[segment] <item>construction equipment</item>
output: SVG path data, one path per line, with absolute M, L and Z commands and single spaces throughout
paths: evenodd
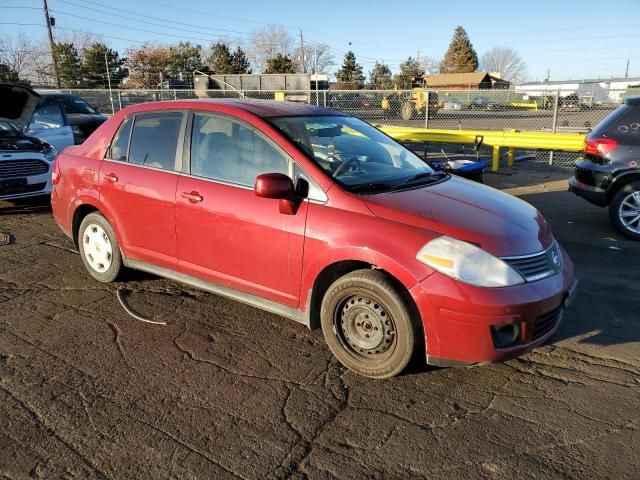
M 439 101 L 437 92 L 427 89 L 424 78 L 419 78 L 412 81 L 412 88 L 410 92 L 405 91 L 401 91 L 396 88 L 394 92 L 388 95 L 382 100 L 381 105 L 384 112 L 389 116 L 399 115 L 402 120 L 409 121 L 417 115 L 425 116 L 428 103 L 428 113 L 430 116 L 435 114 L 442 106 Z

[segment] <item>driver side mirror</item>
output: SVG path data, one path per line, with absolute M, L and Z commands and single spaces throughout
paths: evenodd
M 258 197 L 270 199 L 275 199 L 279 200 L 279 209 L 282 214 L 294 215 L 300 202 L 296 199 L 294 186 L 292 180 L 286 175 L 279 173 L 266 173 L 256 177 L 254 188 L 254 192 Z

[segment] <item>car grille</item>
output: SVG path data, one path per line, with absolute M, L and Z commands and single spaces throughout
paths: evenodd
M 560 269 L 561 256 L 556 241 L 549 248 L 542 252 L 536 254 L 516 257 L 503 257 L 502 259 L 515 270 L 528 282 L 532 282 L 543 279 L 557 273 Z
M 0 179 L 17 178 L 46 174 L 49 170 L 49 164 L 41 160 L 33 159 L 28 159 L 24 160 L 18 160 L 0 161 Z
M 547 334 L 554 329 L 558 322 L 561 314 L 562 308 L 559 308 L 544 315 L 538 317 L 535 321 L 533 334 L 532 341 L 538 340 Z

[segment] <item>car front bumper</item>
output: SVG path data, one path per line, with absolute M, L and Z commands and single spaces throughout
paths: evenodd
M 565 309 L 575 296 L 577 284 L 572 263 L 563 249 L 562 272 L 538 281 L 506 288 L 481 288 L 462 283 L 436 272 L 409 290 L 422 316 L 426 340 L 426 359 L 429 364 L 440 366 L 470 365 L 502 361 L 516 357 L 542 344 L 552 337 L 559 327 Z M 505 348 L 496 348 L 491 328 L 516 323 L 519 328 L 518 338 L 513 344 Z
M 0 189 L 0 201 L 9 201 L 23 199 L 40 196 L 50 195 L 52 190 L 51 177 L 50 168 L 47 173 L 39 175 L 30 176 L 23 178 L 26 180 L 24 184 L 18 187 L 12 186 L 6 190 Z M 19 179 L 0 179 L 0 182 L 7 181 L 17 180 Z

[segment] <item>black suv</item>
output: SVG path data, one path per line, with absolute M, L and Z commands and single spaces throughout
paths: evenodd
M 609 206 L 610 221 L 626 237 L 640 241 L 640 97 L 626 98 L 625 102 L 598 124 L 586 138 L 582 157 L 577 160 L 575 174 L 569 181 L 569 190 L 595 204 L 602 207 Z

